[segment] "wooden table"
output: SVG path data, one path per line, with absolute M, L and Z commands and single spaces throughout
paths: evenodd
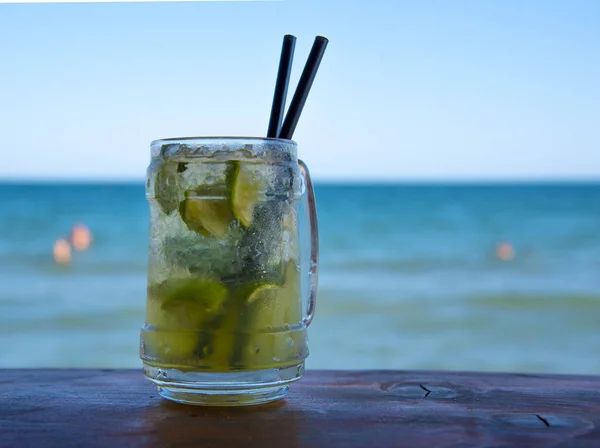
M 188 447 L 247 446 L 288 448 L 321 446 L 326 447 L 498 447 L 515 446 L 600 447 L 600 377 L 578 376 L 540 376 L 521 374 L 497 374 L 441 372 L 365 371 L 311 371 L 298 383 L 294 384 L 286 400 L 251 408 L 205 408 L 180 405 L 161 399 L 153 386 L 144 379 L 138 370 L 0 370 L 0 447 L 54 446 L 115 447 Z

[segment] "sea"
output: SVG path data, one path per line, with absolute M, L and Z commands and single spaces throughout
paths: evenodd
M 315 318 L 310 327 L 308 369 L 425 369 L 600 374 L 600 183 L 544 184 L 316 184 L 320 245 L 319 289 Z M 0 183 L 0 368 L 60 367 L 139 368 L 139 331 L 144 320 L 148 241 L 148 210 L 143 183 L 13 183 Z M 73 253 L 70 264 L 56 264 L 51 251 L 56 240 L 67 236 L 75 223 L 85 223 L 94 238 L 89 250 Z

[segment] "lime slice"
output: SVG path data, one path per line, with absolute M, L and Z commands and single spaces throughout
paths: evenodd
M 233 309 L 229 309 L 225 314 L 223 318 L 211 334 L 209 343 L 206 348 L 208 349 L 202 362 L 213 370 L 225 372 L 231 370 L 232 357 L 235 345 L 237 334 L 239 318 L 239 313 Z
M 285 270 L 285 284 L 283 298 L 286 302 L 285 311 L 285 321 L 292 326 L 299 324 L 302 320 L 303 310 L 302 312 L 301 287 L 300 273 L 297 265 L 295 261 L 289 260 Z
M 231 197 L 233 214 L 246 229 L 252 224 L 255 206 L 264 196 L 263 192 L 264 188 L 263 182 L 256 169 L 251 164 L 234 161 L 232 170 L 230 174 Z
M 189 304 L 197 305 L 202 309 L 204 313 L 213 314 L 219 311 L 222 307 L 228 293 L 227 289 L 223 284 L 214 281 L 191 278 L 175 280 L 165 286 L 165 294 L 162 306 L 163 310 L 168 310 L 176 308 L 182 305 L 186 306 Z
M 286 268 L 285 281 L 283 285 L 273 284 L 264 284 L 257 287 L 249 294 L 246 303 L 252 317 L 249 323 L 250 327 L 255 330 L 260 331 L 267 327 L 276 328 L 280 328 L 289 325 L 296 325 L 301 318 L 301 305 L 299 297 L 300 292 L 298 280 L 298 274 L 294 263 L 289 262 Z
M 261 285 L 251 293 L 247 300 L 247 304 L 253 304 L 257 303 L 264 304 L 274 303 L 277 299 L 278 294 L 280 294 L 283 289 L 278 285 Z
M 264 368 L 263 364 L 269 364 L 268 358 L 273 358 L 274 349 L 272 332 L 274 328 L 283 325 L 284 316 L 280 307 L 280 296 L 283 290 L 281 286 L 273 284 L 264 284 L 254 288 L 249 295 L 245 295 L 247 301 L 240 303 L 241 307 L 239 327 L 241 331 L 233 342 L 232 365 L 246 369 Z
M 244 338 L 238 357 L 243 365 L 250 368 L 269 368 L 288 364 L 305 352 L 305 334 L 301 331 L 291 329 L 297 328 L 302 318 L 299 278 L 295 262 L 289 261 L 285 270 L 285 281 L 281 284 L 270 283 L 257 286 L 247 295 L 243 315 L 242 334 Z
M 204 198 L 196 192 L 186 192 L 186 199 L 181 202 L 179 206 L 179 211 L 182 219 L 190 230 L 201 234 L 205 236 L 211 236 L 221 238 L 227 233 L 230 224 L 233 218 L 228 204 L 225 199 Z
M 213 319 L 221 313 L 228 293 L 227 288 L 219 283 L 207 280 L 195 279 L 173 279 L 151 287 L 149 291 L 150 298 L 147 308 L 147 321 L 155 330 L 145 333 L 145 341 L 149 348 L 150 353 L 161 361 L 189 363 L 194 358 L 199 342 L 199 332 L 207 330 Z
M 206 322 L 222 312 L 224 303 L 228 294 L 227 287 L 217 282 L 206 280 L 189 278 L 191 279 L 170 279 L 149 288 L 149 298 L 147 306 L 147 323 L 153 325 L 159 330 L 202 330 Z

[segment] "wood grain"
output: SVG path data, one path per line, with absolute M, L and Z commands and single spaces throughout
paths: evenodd
M 143 378 L 140 371 L 126 370 L 0 370 L 0 447 L 36 446 L 133 447 L 215 447 L 223 446 L 294 447 L 530 447 L 600 447 L 600 377 L 443 372 L 349 371 L 311 371 L 298 383 L 294 384 L 286 400 L 257 407 L 241 408 L 203 408 L 174 404 L 160 398 L 155 388 Z

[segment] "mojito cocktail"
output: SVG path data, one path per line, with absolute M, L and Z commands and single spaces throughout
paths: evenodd
M 146 320 L 142 329 L 140 350 L 146 376 L 157 384 L 163 394 L 178 401 L 241 404 L 271 399 L 269 395 L 302 375 L 304 362 L 308 354 L 305 312 L 301 291 L 301 257 L 298 216 L 303 183 L 293 142 L 274 139 L 233 139 L 187 139 L 154 141 L 146 188 L 150 207 L 149 261 Z

